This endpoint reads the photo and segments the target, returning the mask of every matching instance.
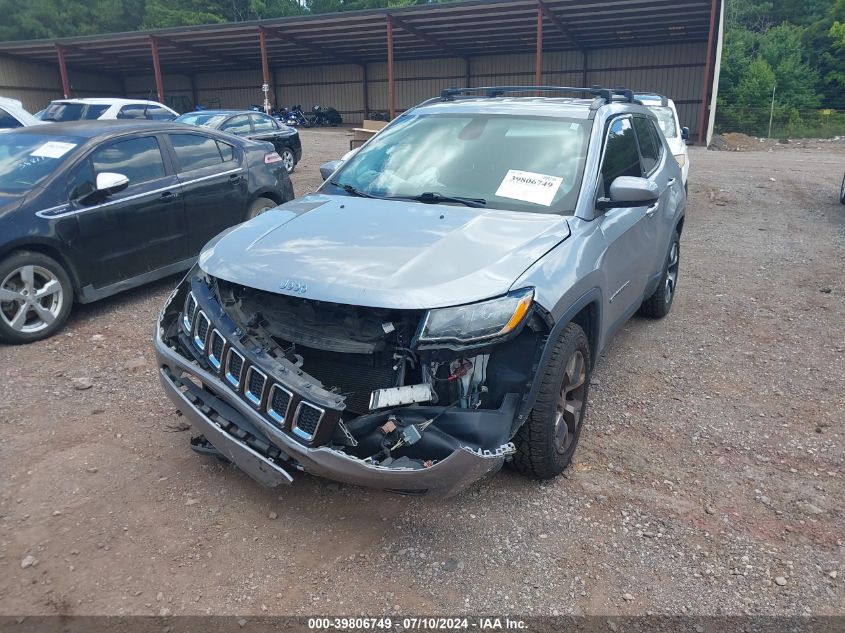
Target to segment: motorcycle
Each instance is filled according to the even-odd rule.
[[[312,122],[308,117],[307,118],[302,110],[301,105],[294,105],[288,112],[285,119],[285,123],[290,126],[308,128],[312,126]]]
[[[324,107],[318,104],[318,105],[313,106],[312,111],[311,124],[314,126],[328,126],[335,127],[343,122],[341,115],[334,107]]]

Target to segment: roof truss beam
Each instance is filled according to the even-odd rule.
[[[583,53],[586,49],[571,33],[570,31],[556,15],[552,13],[546,4],[541,0],[537,0],[538,9],[546,19],[548,19],[577,49]]]
[[[391,21],[403,30],[419,39],[424,41],[436,48],[440,49],[455,57],[466,58],[466,54],[459,51],[453,47],[443,42],[438,38],[432,36],[412,26],[405,21],[391,14]]]
[[[265,27],[261,27],[268,34],[276,38],[287,42],[301,48],[330,58],[338,63],[347,64],[356,64],[360,63],[358,60],[341,57],[334,52],[319,45],[304,41],[277,28],[273,27]]]

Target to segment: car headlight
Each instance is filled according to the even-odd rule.
[[[686,155],[684,154],[677,154],[679,155],[675,155],[675,160],[676,159],[680,167],[684,167],[684,166],[686,162]]]
[[[534,288],[526,288],[511,293],[501,298],[460,306],[427,311],[418,341],[427,343],[440,342],[473,343],[506,335],[514,330],[523,322],[533,302]]]

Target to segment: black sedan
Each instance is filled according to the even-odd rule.
[[[294,197],[291,181],[274,146],[184,125],[157,122],[101,121],[64,123],[11,130],[0,137],[0,339],[10,343],[24,343],[48,337],[63,325],[75,300],[84,304],[190,268],[202,246],[218,233]]]
[[[175,122],[212,128],[231,134],[251,139],[271,142],[279,154],[286,169],[289,174],[293,172],[302,155],[301,141],[297,130],[282,124],[272,117],[260,112],[237,110],[203,110],[180,115]]]

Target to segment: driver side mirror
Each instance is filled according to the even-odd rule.
[[[689,127],[682,127],[681,134],[683,140],[685,141],[689,141],[690,135],[690,131]]]
[[[321,177],[325,181],[340,167],[344,160],[334,160],[325,163],[321,165],[319,169]]]
[[[653,182],[645,178],[624,176],[615,179],[610,186],[609,198],[600,198],[597,203],[597,208],[604,210],[618,208],[647,206],[658,202],[660,193],[658,186]]]
[[[96,192],[102,192],[108,195],[114,194],[126,189],[129,184],[129,179],[125,175],[111,172],[104,172],[98,174],[96,178]]]
[[[77,187],[75,191],[71,193],[71,198],[79,201],[84,204],[92,204],[100,202],[112,194],[117,193],[125,189],[129,184],[129,178],[122,174],[109,172],[104,172],[96,175],[96,184],[88,181]]]

